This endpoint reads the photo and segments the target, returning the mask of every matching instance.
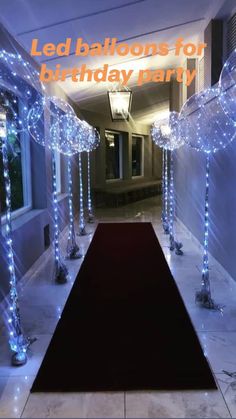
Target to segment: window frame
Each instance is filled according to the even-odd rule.
[[[23,195],[23,199],[24,205],[21,207],[11,212],[11,216],[12,220],[16,219],[32,209],[32,182],[31,159],[30,146],[31,140],[28,131],[24,130],[18,134],[20,138],[21,150],[21,159],[22,179]],[[18,94],[12,90],[8,89],[8,90],[16,95],[18,99],[19,103],[19,116],[21,115],[21,111],[23,106],[29,107],[27,103],[23,102],[21,95]],[[0,215],[1,226],[2,225],[6,224],[6,216],[4,212]]]
[[[140,138],[142,142],[141,151],[141,175],[132,176],[132,180],[133,179],[143,178],[144,176],[144,136],[139,134],[136,134],[132,133],[132,139],[131,137],[132,142],[131,147],[131,173],[132,171],[132,153],[133,137]]]
[[[108,129],[105,129],[105,136],[106,134],[106,133],[115,134],[119,136],[119,177],[114,179],[105,179],[106,183],[118,182],[122,180],[123,178],[123,148],[122,133],[119,131],[112,130]],[[105,145],[105,151],[106,149],[106,143]],[[105,140],[106,142],[106,137]],[[105,158],[106,160],[106,155]]]

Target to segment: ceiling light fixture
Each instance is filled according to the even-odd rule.
[[[108,92],[108,98],[109,102],[112,121],[129,120],[129,116],[131,107],[132,95],[132,91],[128,88],[124,86],[120,86],[118,87],[113,89],[109,91]]]

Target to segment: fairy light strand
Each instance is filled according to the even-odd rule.
[[[165,217],[166,219],[165,214],[165,162],[165,151],[166,150],[162,149],[162,219],[163,229],[166,230],[164,229]]]
[[[10,300],[8,321],[9,339],[9,345],[14,354],[13,353],[12,361],[13,365],[22,365],[26,363],[27,359],[27,349],[30,343],[29,339],[26,338],[23,333],[21,323],[18,299],[17,285],[15,269],[15,265],[13,249],[12,233],[11,210],[11,185],[9,171],[7,145],[7,137],[1,137],[2,145],[2,150],[3,173],[6,197],[6,219],[5,238],[7,255],[9,276],[10,276],[9,283],[10,292],[9,293]]]
[[[56,167],[55,151],[53,149],[51,154],[52,172],[52,193],[53,227],[53,245],[54,249],[55,271],[55,280],[59,283],[63,283],[67,282],[68,271],[65,265],[63,264],[59,244],[59,224],[58,205],[57,190]]]
[[[81,257],[81,255],[79,251],[79,247],[76,242],[75,233],[74,219],[73,202],[73,190],[72,169],[71,158],[72,157],[68,156],[67,161],[68,183],[68,194],[69,216],[69,231],[67,245],[67,258],[70,259],[76,259]]]
[[[164,157],[165,162],[164,177],[164,210],[165,218],[164,231],[167,235],[169,232],[169,227],[168,222],[169,224],[168,217],[168,205],[169,197],[168,176],[168,150],[166,149],[164,149]]]
[[[88,211],[88,222],[93,222],[94,217],[93,212],[91,194],[91,175],[90,158],[90,151],[87,151],[87,173],[88,191],[87,203]]]
[[[174,112],[169,112],[168,117],[160,120],[156,120],[152,125],[151,130],[151,136],[154,143],[158,146],[164,149],[166,153],[165,156],[166,165],[165,170],[165,195],[164,199],[165,207],[164,213],[166,213],[166,223],[163,223],[164,231],[165,233],[170,234],[170,249],[171,251],[175,250],[176,255],[183,255],[183,251],[180,249],[183,247],[182,243],[175,240],[174,233],[174,182],[173,178],[174,174],[173,161],[173,150],[177,149],[183,145],[184,141],[180,134],[179,129],[179,116],[177,112],[173,111]],[[168,150],[170,153],[170,181],[168,181]]]
[[[84,209],[83,190],[83,186],[82,169],[81,152],[78,153],[79,167],[79,187],[80,193],[79,197],[80,201],[79,223],[79,235],[86,235],[85,224],[84,213]]]
[[[204,219],[204,233],[203,256],[202,279],[202,285],[201,290],[196,293],[196,302],[200,303],[207,308],[214,309],[221,309],[213,300],[211,294],[209,275],[209,249],[208,251],[209,245],[209,185],[210,163],[210,154],[206,154],[206,168],[205,191],[205,196]]]
[[[174,187],[174,177],[173,158],[173,153],[174,152],[170,151],[170,173],[169,192],[169,233],[170,249],[172,252],[175,248],[175,244],[173,227],[174,213],[174,191],[173,193]]]

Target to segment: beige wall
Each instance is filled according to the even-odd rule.
[[[131,169],[132,165],[132,134],[138,134],[144,136],[144,178],[161,178],[161,151],[154,146],[149,135],[150,130],[150,126],[141,124],[131,120],[129,121],[122,121],[112,122],[110,115],[102,115],[98,113],[87,111],[81,109],[81,113],[86,121],[100,130],[101,142],[100,146],[96,151],[92,157],[92,183],[93,187],[104,187],[106,183],[105,174],[105,129],[122,132],[123,144],[123,181],[132,180],[132,173]],[[142,178],[133,179],[134,182],[140,182]]]

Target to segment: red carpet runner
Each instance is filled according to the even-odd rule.
[[[31,391],[36,392],[61,392],[152,389],[172,390],[216,388],[214,380],[166,261],[151,224],[147,223],[111,223],[109,224],[99,224],[74,285]]]

